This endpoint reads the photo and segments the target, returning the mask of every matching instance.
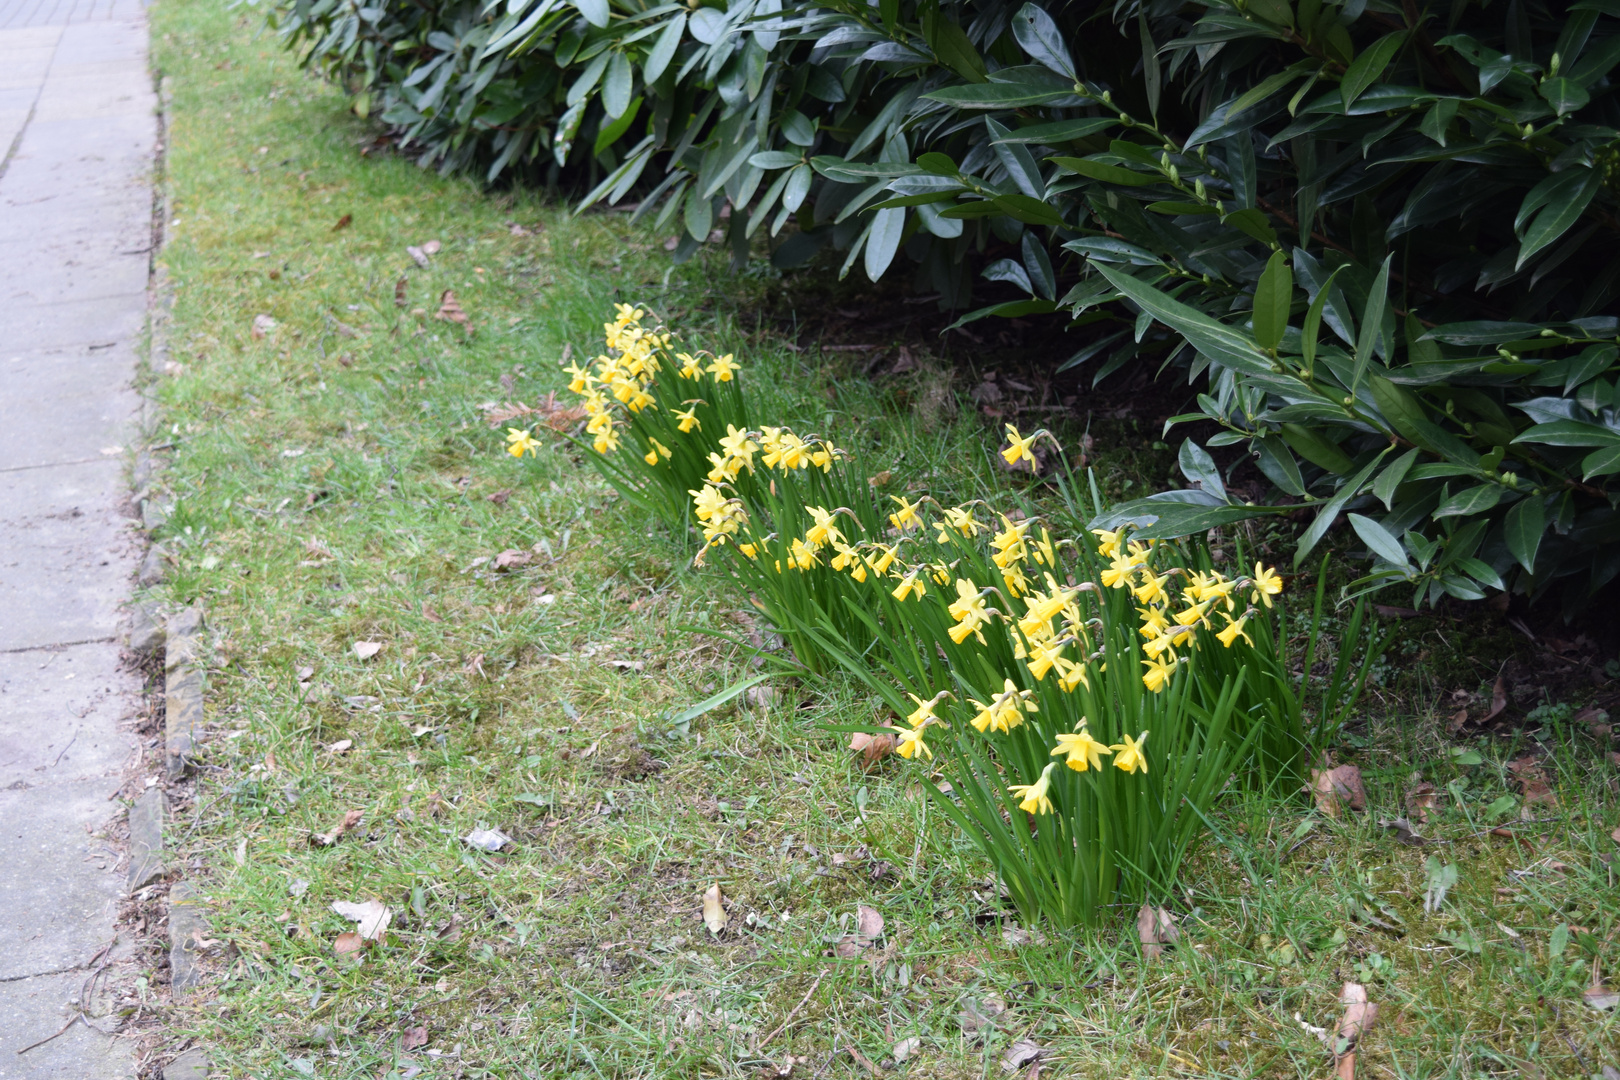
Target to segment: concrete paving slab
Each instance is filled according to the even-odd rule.
[[[20,1056],[17,1051],[55,1033],[75,1017],[77,1000],[89,973],[73,972],[0,984],[0,1080],[125,1080],[135,1075],[129,1051],[107,1035],[78,1022],[60,1036]],[[94,1020],[99,1025],[110,1026],[103,1020]]]
[[[30,352],[79,346],[111,344],[132,339],[141,332],[145,322],[144,310],[134,310],[129,303],[110,305],[107,297],[35,306],[15,314],[5,325],[4,346],[15,355]],[[135,298],[127,293],[122,299],[129,301]]]
[[[94,646],[77,646],[58,650],[0,654],[0,790],[16,790],[119,776],[136,752],[136,738],[118,730],[139,687],[138,677],[123,667],[112,650]]]
[[[45,307],[68,302],[144,294],[149,274],[149,254],[131,249],[120,251],[96,250],[104,247],[108,237],[75,233],[41,243],[0,243],[0,308],[15,309],[22,305]],[[0,451],[0,461],[8,460]]]
[[[100,250],[109,238],[78,233],[55,238],[43,244],[0,243],[0,308],[16,309],[20,305],[47,307],[61,303],[143,294],[149,274],[149,254],[132,249],[117,251]]]
[[[120,857],[108,842],[91,837],[85,827],[99,829],[111,819],[117,808],[108,798],[118,787],[116,780],[102,779],[23,790],[0,790],[0,840],[8,862],[7,873],[0,877],[0,936],[9,946],[0,955],[0,981],[82,967],[114,938],[114,924],[122,891],[121,877],[112,872]]]
[[[116,70],[96,70],[94,65],[81,65],[89,72],[71,77],[61,77],[53,70],[35,106],[35,119],[41,123],[101,118],[115,116],[151,114],[150,94],[145,92],[143,72],[122,74]],[[113,65],[98,65],[105,69]]]
[[[146,111],[76,121],[43,119],[36,114],[0,182],[0,203],[33,203],[44,197],[62,197],[70,193],[112,191],[150,184],[151,150],[156,134],[156,118]]]
[[[82,464],[0,472],[0,651],[115,638],[121,626],[121,606],[139,555],[129,519],[122,516],[120,505],[124,498],[121,461],[109,459]]]
[[[65,27],[60,25],[21,28],[15,27],[0,27],[0,50],[34,50],[41,49],[54,50]]]
[[[43,353],[0,359],[0,378],[5,378],[11,391],[0,399],[0,461],[9,469],[69,463],[100,456],[122,456],[106,452],[121,446],[134,434],[139,398],[130,383],[134,360],[132,343],[119,343],[102,350]]]

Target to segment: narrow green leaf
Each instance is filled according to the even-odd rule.
[[[1581,217],[1602,185],[1598,170],[1586,167],[1568,169],[1540,183],[1527,194],[1516,219],[1516,227],[1528,218],[1527,208],[1537,200],[1545,204],[1524,230],[1515,269],[1522,267],[1529,258],[1557,240]]]
[[[1015,40],[1034,60],[1072,80],[1078,78],[1063,34],[1049,14],[1035,3],[1025,3],[1013,17],[1012,27]]]
[[[1387,509],[1392,511],[1395,492],[1416,461],[1419,451],[1413,447],[1394,461],[1382,471],[1372,485],[1372,493],[1384,504]]]
[[[1593,476],[1609,475],[1620,471],[1620,446],[1613,446],[1597,450],[1585,457],[1582,462],[1583,480],[1590,480]]]
[[[1262,349],[1275,350],[1280,343],[1288,324],[1293,291],[1293,279],[1287,256],[1281,251],[1272,253],[1255,289],[1253,304],[1253,327],[1257,342]]]
[[[1049,159],[1063,169],[1092,179],[1124,186],[1141,186],[1162,182],[1164,178],[1157,174],[1144,174],[1117,165],[1081,158],[1058,156]]]
[[[1436,519],[1451,516],[1466,517],[1479,514],[1493,508],[1501,499],[1503,488],[1497,483],[1483,483],[1456,493],[1443,500],[1430,515]]]
[[[599,28],[606,27],[609,22],[610,10],[608,0],[571,0],[574,6],[585,18],[590,25]]]
[[[1405,568],[1409,567],[1409,561],[1405,550],[1398,539],[1394,536],[1382,525],[1372,519],[1359,514],[1349,514],[1348,518],[1355,532],[1375,555],[1396,566]]]
[[[906,210],[897,208],[877,211],[874,217],[865,251],[864,268],[869,279],[874,282],[880,279],[892,260],[897,250],[904,230]]]
[[[1139,281],[1123,270],[1100,263],[1092,263],[1113,286],[1157,319],[1181,333],[1196,349],[1211,360],[1242,373],[1272,375],[1271,365],[1249,336],[1238,330],[1219,322]]]
[[[1346,114],[1358,97],[1378,80],[1405,40],[1407,33],[1403,30],[1388,34],[1358,55],[1346,71],[1341,84],[1342,105]]]
[[[1318,338],[1324,310],[1330,299],[1334,278],[1344,269],[1342,265],[1333,271],[1320,288],[1315,299],[1309,306],[1302,329],[1301,339],[1304,368],[1308,373],[1313,370],[1317,353]]]
[[[643,80],[649,84],[657,81],[664,72],[675,55],[684,33],[687,21],[687,13],[683,11],[678,13],[665,25],[643,63]]]
[[[1545,529],[1545,510],[1542,498],[1533,494],[1521,500],[1508,510],[1504,523],[1505,538],[1509,551],[1526,571],[1534,573],[1535,558]]]
[[[629,106],[632,95],[634,74],[630,61],[624,53],[615,51],[611,55],[605,75],[602,90],[602,101],[604,109],[610,118],[618,118],[624,115]]]
[[[1359,388],[1375,352],[1382,343],[1385,356],[1389,354],[1389,343],[1382,342],[1390,266],[1394,253],[1387,256],[1372,283],[1362,315],[1360,331],[1356,345],[1355,367],[1350,390],[1352,394]]]

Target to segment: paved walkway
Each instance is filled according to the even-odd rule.
[[[152,207],[150,172],[157,135],[154,96],[146,64],[146,24],[139,0],[0,0],[0,1080],[110,1080],[134,1075],[130,1047],[79,1022],[41,1047],[18,1053],[77,1018],[86,982],[106,958],[124,882],[118,856],[94,836],[118,811],[112,797],[137,748],[117,724],[138,705],[139,680],[119,668],[121,605],[129,595],[138,549],[126,509],[123,447],[134,439],[136,344],[145,322]],[[110,1028],[114,1019],[90,1009],[91,1023]]]

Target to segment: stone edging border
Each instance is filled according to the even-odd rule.
[[[161,598],[152,596],[132,608],[129,650],[163,672],[163,729],[160,735],[162,765],[159,782],[143,790],[129,810],[130,856],[126,889],[132,895],[170,870],[165,857],[165,830],[171,817],[165,788],[183,779],[203,724],[206,660],[203,609],[198,603],[166,616]],[[154,190],[146,366],[140,385],[139,446],[131,470],[131,499],[149,544],[136,576],[137,589],[159,589],[168,575],[168,553],[149,537],[167,521],[169,505],[161,499],[161,452],[174,448],[160,427],[160,409],[153,389],[170,368],[169,321],[175,295],[160,256],[167,244],[172,196],[167,164],[168,119],[172,110],[172,85],[168,77],[158,77],[158,140],[153,165]],[[171,1001],[178,1001],[198,985],[203,973],[197,962],[197,944],[207,939],[207,910],[197,885],[176,877],[167,893],[167,929]],[[205,1080],[210,1073],[207,1049],[193,1046],[161,1067],[162,1080]]]

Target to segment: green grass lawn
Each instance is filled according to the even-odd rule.
[[[771,275],[728,276],[720,255],[672,268],[660,241],[615,213],[581,217],[532,194],[486,194],[381,151],[332,90],[301,73],[249,10],[195,0],[161,0],[152,10],[156,63],[174,89],[168,136],[174,373],[159,388],[173,436],[170,597],[205,603],[213,635],[207,743],[176,845],[215,906],[215,979],[165,1018],[173,1037],[206,1041],[218,1075],[260,1078],[771,1076],[797,1060],[793,1076],[996,1076],[1017,1039],[1039,1043],[1047,1076],[1330,1076],[1333,1058],[1307,1026],[1335,1027],[1342,983],[1361,982],[1382,1010],[1358,1060],[1363,1077],[1592,1076],[1620,1064],[1617,1015],[1582,1002],[1594,975],[1620,985],[1615,856],[1620,771],[1565,709],[1515,739],[1452,747],[1442,719],[1379,696],[1342,755],[1367,777],[1367,810],[1331,820],[1299,798],[1229,803],[1176,898],[1182,941],[1161,960],[1143,961],[1130,911],[1095,933],[1020,932],[1002,905],[988,864],[927,806],[918,769],[892,758],[867,773],[828,725],[872,722],[874,704],[853,687],[787,681],[679,725],[668,716],[750,673],[732,644],[761,628],[690,559],[694,551],[628,511],[565,442],[516,463],[481,407],[562,389],[558,358],[595,348],[615,300],[648,302],[691,342],[739,354],[760,414],[832,435],[900,483],[975,494],[1005,482],[989,464],[996,437],[971,417],[868,382],[759,333],[751,313]],[[373,899],[393,912],[386,945],[343,957],[333,943],[354,925],[330,905]],[[1418,779],[1440,791],[1418,847],[1382,827]],[[1539,749],[1558,802],[1521,807],[1508,762]],[[861,904],[883,915],[884,934],[853,958],[837,955]],[[461,839],[479,827],[502,829],[515,843],[491,856]],[[716,882],[726,898],[725,932],[704,926],[702,896]],[[1457,878],[1435,911],[1424,910],[1426,886],[1451,865]],[[470,329],[437,317],[448,290],[468,316]],[[331,844],[316,843],[354,811],[360,820]],[[405,248],[439,243],[421,268]]]

